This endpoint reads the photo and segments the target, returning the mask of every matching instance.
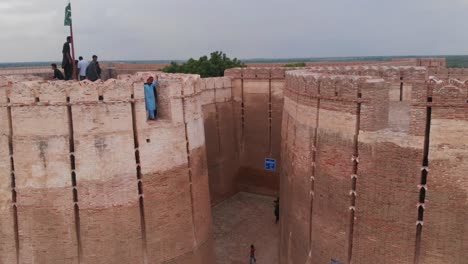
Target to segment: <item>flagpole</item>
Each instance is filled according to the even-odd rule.
[[[71,0],[68,0],[68,4],[65,9],[65,16],[64,25],[70,27],[70,34],[72,49],[72,57],[73,75],[73,79],[78,79],[77,76],[77,71],[75,61],[75,41],[74,41],[72,21],[73,21],[72,16],[71,4]]]
[[[73,74],[73,79],[75,79],[77,78],[76,71],[75,55],[75,45],[73,33],[73,28],[72,26],[73,22],[71,22],[70,25],[70,32],[72,48],[72,56]]]

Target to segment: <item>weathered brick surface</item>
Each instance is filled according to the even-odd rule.
[[[263,169],[263,161],[267,153],[269,146],[268,135],[269,131],[268,112],[268,106],[269,98],[268,94],[269,88],[269,84],[268,80],[264,81],[244,80],[244,110],[245,114],[244,131],[244,139],[241,157],[242,166],[257,169]]]
[[[114,258],[127,262],[142,261],[142,248],[139,218],[138,196],[135,165],[132,123],[132,117],[130,103],[107,104],[107,102],[118,100],[128,100],[130,96],[130,89],[121,89],[117,86],[107,87],[101,85],[97,88],[90,86],[85,98],[80,91],[72,90],[71,95],[71,102],[86,100],[96,104],[72,106],[74,133],[78,198],[80,209],[81,236],[84,261],[89,262],[102,263]],[[98,103],[99,92],[104,96],[104,103]],[[115,230],[119,230],[119,234],[115,234]]]
[[[69,160],[69,142],[67,112],[65,106],[51,106],[47,107],[30,105],[32,106],[12,107],[13,143],[16,187],[17,193],[19,239],[20,246],[19,257],[20,262],[29,263],[36,261],[40,263],[56,262],[65,263],[77,263],[77,243],[74,228],[73,206]],[[15,104],[34,103],[37,97],[46,102],[66,102],[66,95],[63,89],[48,89],[37,82],[31,82],[23,85],[13,85],[12,89],[16,92],[11,94],[11,102]]]
[[[419,192],[416,186],[420,181],[423,142],[424,138],[415,136],[411,137],[406,133],[401,133],[407,125],[401,122],[402,117],[400,112],[393,113],[388,107],[389,96],[385,91],[385,86],[373,84],[375,87],[365,85],[361,86],[361,92],[365,101],[362,105],[360,118],[361,122],[359,140],[359,164],[357,176],[357,195],[355,228],[353,240],[353,261],[360,263],[413,263],[415,250],[414,246],[416,234],[415,222],[417,211],[414,201],[419,201]],[[397,115],[392,118],[398,121],[387,118],[392,115]]]
[[[360,84],[359,91],[361,94],[361,98],[367,102],[362,103],[361,106],[360,129],[367,131],[376,131],[384,129],[389,126],[389,87],[388,83],[385,83],[383,79],[374,81],[373,83],[366,83]]]
[[[195,248],[204,243],[210,239],[211,235],[211,228],[212,222],[210,206],[210,199],[207,160],[204,129],[200,102],[195,100],[196,110],[197,108],[195,119],[190,120],[186,120],[187,124],[187,136],[189,147],[189,153],[192,190],[192,212],[194,220],[195,239],[196,243]]]
[[[294,166],[291,170],[287,180],[290,184],[292,200],[287,208],[288,218],[286,232],[292,234],[288,247],[289,257],[293,263],[304,263],[309,253],[310,217],[311,188],[312,162],[311,149],[313,145],[314,135],[313,129],[302,124],[295,124],[291,133],[292,143],[294,147],[291,154]]]
[[[279,175],[277,172],[273,173],[265,170],[266,169],[253,169],[249,167],[240,167],[238,174],[237,181],[237,185],[238,189],[245,192],[254,193],[271,196],[276,196],[279,188]]]
[[[389,102],[388,106],[389,110],[387,114],[388,121],[388,125],[392,131],[408,132],[410,125],[410,117],[412,108],[410,103],[406,102]]]
[[[204,133],[205,133],[208,163],[211,203],[216,204],[231,196],[237,192],[235,180],[239,167],[239,160],[238,143],[236,129],[236,122],[241,121],[234,118],[234,107],[231,78],[222,77],[220,78],[210,78],[202,79],[198,82],[201,88],[201,102],[203,113]]]
[[[352,168],[351,158],[353,153],[352,134],[345,134],[343,135],[336,131],[322,130],[319,125],[318,143],[317,147],[316,176],[314,207],[312,219],[312,259],[316,260],[321,263],[328,261],[332,258],[342,261],[346,259],[347,232],[348,226],[350,180],[349,175]],[[320,124],[327,122],[322,117],[322,112],[320,116]]]
[[[203,106],[204,121],[206,140],[209,177],[212,204],[216,204],[236,193],[236,184],[235,180],[239,167],[239,157],[233,108],[232,102],[210,104]]]
[[[9,124],[8,112],[6,107],[1,107],[0,110],[0,184],[0,237],[3,239],[0,239],[0,263],[14,263],[16,260],[15,238],[14,229],[14,222],[12,198],[11,176],[11,172],[9,148],[9,137],[10,133]],[[7,87],[7,83],[0,83],[0,103],[7,104],[7,96],[6,91]]]
[[[282,114],[284,106],[284,99],[283,90],[285,83],[283,80],[272,80],[271,84],[271,137],[270,148],[271,152],[269,156],[277,160],[277,171],[279,172],[281,169],[281,134]]]
[[[160,120],[153,122],[147,122],[144,114],[144,102],[137,102],[137,120],[140,143],[140,152],[143,178],[146,230],[148,246],[148,259],[150,263],[157,263],[168,261],[175,263],[196,263],[200,257],[204,255],[206,263],[213,263],[212,247],[209,242],[212,236],[209,189],[208,184],[208,169],[206,160],[205,137],[202,115],[201,99],[196,92],[196,79],[182,79],[175,83],[169,83],[165,86],[169,92],[172,120]],[[183,92],[187,97],[183,100],[179,99]]]
[[[390,134],[379,139],[371,137],[374,135],[361,135],[361,141],[359,147],[359,154],[360,160],[357,184],[356,226],[353,240],[354,244],[353,260],[359,263],[413,263],[416,231],[415,223],[417,216],[416,204],[419,198],[419,193],[417,186],[420,181],[420,171],[422,156],[423,138],[414,138],[411,145],[404,145],[389,137],[403,140],[406,135]]]
[[[237,137],[236,138],[238,142],[237,146],[241,146],[241,141],[243,137],[243,131],[242,126],[243,122],[242,117],[242,110],[243,106],[242,102],[243,94],[243,80],[239,79],[232,79],[232,95],[233,107],[234,119],[236,130]]]
[[[17,175],[20,258],[27,262],[34,257],[39,263],[48,263],[52,259],[65,263],[77,262],[78,244],[74,222],[72,187],[69,154],[69,136],[66,97],[70,96],[73,112],[80,233],[83,261],[97,263],[141,263],[146,256],[148,263],[213,263],[210,203],[218,203],[240,190],[274,195],[281,189],[280,263],[328,263],[331,258],[345,262],[350,257],[353,263],[411,263],[420,247],[420,263],[462,263],[465,258],[465,205],[459,202],[466,196],[463,174],[467,169],[465,165],[466,104],[468,89],[462,77],[463,71],[443,69],[443,61],[416,60],[379,63],[363,63],[311,65],[305,69],[252,67],[225,71],[227,77],[201,79],[195,75],[161,74],[158,100],[160,118],[152,123],[147,121],[142,84],[153,72],[138,73],[103,82],[38,82],[35,77],[0,77],[0,159],[8,159],[8,129],[6,125],[7,94],[13,102],[13,146]],[[8,263],[15,259],[14,234],[9,165],[2,163],[0,167],[0,216],[0,261]],[[432,108],[428,188],[421,243],[416,243],[416,222],[427,111],[428,106]],[[265,157],[275,158],[280,163],[275,174],[263,169]],[[357,186],[352,185],[353,162],[350,158],[358,147]],[[351,219],[351,189],[356,189],[355,218]],[[137,169],[133,125],[136,129],[140,167]],[[135,125],[131,113],[132,94],[135,102]],[[142,181],[138,182],[136,171],[141,169]],[[50,248],[57,249],[52,255],[44,253]],[[44,197],[52,198],[50,204],[44,205]]]
[[[255,80],[247,79],[243,81],[243,102],[244,116],[243,135],[241,145],[241,169],[238,176],[238,182],[240,190],[247,190],[260,193],[274,195],[278,189],[278,180],[279,176],[277,172],[271,172],[265,171],[264,166],[265,158],[274,158],[271,149],[270,127],[269,114],[270,92],[271,89],[269,79],[263,79]]]
[[[412,77],[412,104],[403,102],[390,106],[391,96],[389,84],[381,80],[364,78],[321,76],[312,71],[289,72],[286,79],[284,114],[282,134],[281,221],[280,263],[327,263],[331,258],[345,262],[350,257],[354,263],[413,263],[417,249],[421,245],[421,262],[427,263],[462,263],[466,256],[462,248],[466,239],[462,231],[467,223],[457,221],[465,218],[463,203],[457,203],[464,196],[463,177],[456,175],[465,170],[464,151],[466,108],[462,102],[466,97],[464,83],[439,83],[434,87],[428,86],[420,72],[408,71],[404,75]],[[451,178],[433,180],[432,197],[429,190],[426,198],[425,218],[421,244],[416,246],[416,223],[418,212],[419,191],[426,121],[426,101],[428,96],[433,96],[431,144],[429,165],[431,172]],[[320,84],[321,99],[316,160],[312,220],[304,216],[304,208],[310,208],[310,201],[305,188],[310,172],[305,164],[313,164],[310,160],[312,151],[305,148],[310,142],[315,126],[314,120],[316,109],[316,83],[308,78],[316,78]],[[358,138],[359,160],[357,174],[355,217],[352,223],[349,218],[352,184],[352,156],[354,152],[355,127],[358,123],[361,129]],[[309,222],[312,221],[311,245],[306,237]],[[361,94],[360,116],[356,116],[357,102],[355,98]],[[447,217],[449,203],[453,217]],[[431,191],[431,176],[427,183]],[[349,234],[351,223],[354,232]],[[352,84],[356,81],[360,82],[356,87]],[[430,212],[430,203],[435,208]],[[453,107],[442,107],[450,103]],[[395,109],[403,105],[403,110]],[[346,254],[351,247],[351,255]],[[377,74],[367,71],[369,75]],[[433,226],[428,227],[429,220]]]
[[[281,175],[280,182],[281,180],[280,197],[284,197],[280,201],[280,243],[281,247],[280,254],[280,263],[288,263],[288,258],[290,254],[289,247],[290,249],[290,240],[292,236],[289,225],[289,222],[293,200],[284,198],[291,196],[293,192],[291,183],[292,176],[293,156],[291,151],[294,138],[293,129],[294,124],[291,116],[288,111],[283,111],[282,136],[282,157],[283,165],[281,168]],[[288,106],[287,98],[285,98],[285,107]]]
[[[421,242],[423,263],[464,263],[468,257],[468,236],[467,232],[468,206],[466,202],[468,191],[468,182],[467,178],[468,166],[468,107],[446,108],[432,107],[432,113],[429,158],[428,188],[426,198],[426,208],[424,216],[424,223]]]
[[[204,125],[206,141],[207,163],[208,167],[209,179],[209,183],[211,192],[212,202],[217,202],[223,195],[225,191],[223,188],[222,183],[225,179],[226,176],[222,175],[221,174],[220,150],[219,133],[217,121],[217,110],[215,104],[209,104],[203,106]]]
[[[149,263],[160,263],[166,261],[173,263],[214,263],[212,243],[211,216],[204,132],[201,105],[195,84],[197,79],[193,76],[163,75],[158,99],[162,108],[161,119],[153,122],[147,122],[143,98],[142,82],[150,73],[101,82],[58,82],[44,83],[34,82],[14,83],[12,89],[1,89],[1,122],[0,153],[2,160],[9,160],[6,95],[10,94],[13,118],[13,143],[17,178],[20,251],[20,261],[26,263],[78,263],[78,242],[82,244],[82,261],[89,263],[142,263],[145,256],[143,235],[146,236],[147,259]],[[2,162],[0,169],[2,180],[0,198],[2,242],[0,248],[2,263],[14,263],[15,249],[9,163]],[[70,160],[70,132],[71,119],[73,124],[77,187],[79,222],[79,241],[75,221]],[[133,93],[135,101],[135,120],[142,177],[143,196],[139,197],[131,99]],[[143,215],[139,205],[145,205],[144,221],[146,225],[143,234],[141,223]],[[66,96],[70,97],[72,117],[69,121]]]
[[[217,105],[218,113],[220,138],[221,160],[222,167],[221,168],[221,173],[226,180],[226,181],[222,183],[224,190],[229,190],[228,193],[232,193],[236,191],[236,187],[235,180],[237,170],[239,167],[239,147],[237,144],[237,129],[235,125],[236,120],[234,118],[233,103],[222,103]]]
[[[72,106],[75,137],[76,169],[80,212],[81,233],[84,260],[88,262],[104,263],[116,256],[120,259],[127,261],[140,261],[142,257],[141,231],[139,225],[138,191],[136,178],[131,111],[129,102],[123,104],[84,106]],[[117,238],[114,230],[119,230],[119,239]]]
[[[193,201],[193,212],[195,233],[197,246],[206,242],[211,238],[211,228],[212,222],[210,202],[210,196],[208,178],[208,172],[206,162],[206,151],[204,147],[201,147],[191,150],[191,162],[190,164],[191,168],[193,185],[192,183]]]
[[[167,261],[190,252],[195,245],[195,237],[191,204],[190,187],[188,179],[188,171],[186,163],[178,168],[164,171],[156,172],[152,174],[145,173],[143,178],[145,209],[146,228],[148,245],[148,259],[150,263],[159,263]]]

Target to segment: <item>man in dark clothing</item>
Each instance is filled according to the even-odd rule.
[[[70,52],[70,48],[71,38],[72,37],[68,36],[66,41],[63,46],[62,53],[63,54],[62,67],[64,70],[65,76],[65,80],[71,80],[73,75],[73,61]]]
[[[254,245],[252,244],[250,247],[250,264],[252,264],[256,263],[256,258],[255,254],[256,250]]]
[[[64,76],[60,70],[58,69],[57,68],[57,64],[53,63],[55,64],[51,64],[52,68],[54,72],[54,74],[53,79],[56,80],[64,80]]]
[[[92,59],[93,59],[88,66],[86,70],[86,78],[89,80],[94,82],[95,81],[101,78],[101,69],[97,60],[99,58],[95,55],[93,55]]]
[[[276,219],[276,225],[279,221],[279,196],[274,202],[274,212]]]

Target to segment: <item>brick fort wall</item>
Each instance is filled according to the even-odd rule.
[[[201,103],[201,91],[197,89],[199,77],[187,75],[162,75],[159,100],[162,110],[160,121],[147,122],[142,85],[148,74],[138,74],[104,82],[47,82],[41,81],[17,82],[2,80],[0,91],[0,157],[2,161],[0,167],[0,263],[147,263],[213,263],[214,259],[206,152]]]

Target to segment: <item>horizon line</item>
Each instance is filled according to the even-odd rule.
[[[468,54],[441,54],[437,55],[380,55],[358,56],[335,56],[319,57],[266,57],[246,58],[242,58],[232,57],[231,59],[236,58],[241,61],[280,61],[292,61],[297,60],[300,62],[304,62],[314,60],[328,60],[351,59],[361,58],[365,59],[380,58],[378,59],[393,58],[429,58],[452,57],[461,57],[468,56]],[[102,60],[102,62],[169,62],[185,62],[190,59],[113,59],[109,60]],[[0,62],[0,65],[11,64],[39,64],[52,63],[60,60],[52,60],[50,61],[26,61],[4,62]],[[201,56],[209,56],[209,54]]]

